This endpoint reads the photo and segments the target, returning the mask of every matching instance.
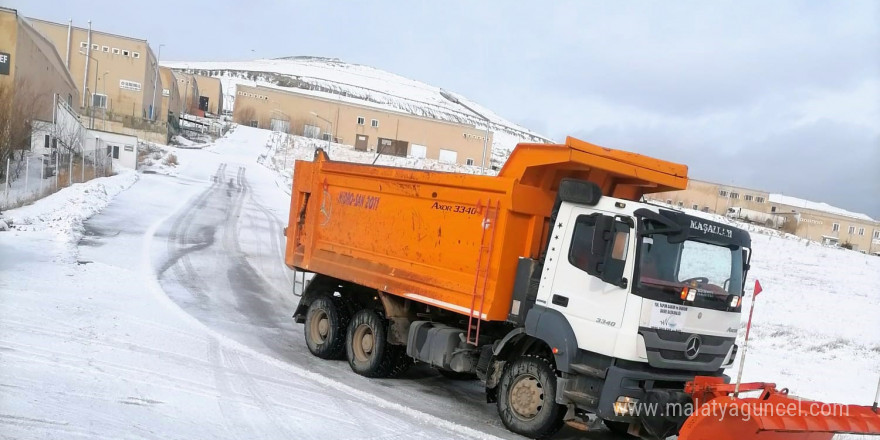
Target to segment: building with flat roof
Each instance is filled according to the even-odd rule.
[[[161,102],[161,85],[157,85],[157,59],[146,40],[113,34],[66,24],[30,18],[35,28],[44,34],[53,44],[73,77],[77,80],[78,92],[76,107],[86,110],[93,108],[108,113],[153,120],[165,121],[165,117],[159,117],[158,107]]]
[[[726,216],[729,210],[748,210],[755,211],[785,220],[777,223],[782,230],[813,241],[842,246],[869,253],[880,253],[880,222],[864,214],[849,211],[823,203],[737,186],[727,185],[690,179],[686,190],[651,194],[649,198],[675,206],[703,211]]]
[[[316,138],[332,139],[336,142],[354,146],[357,150],[378,152],[382,154],[434,159],[444,162],[474,165],[480,163],[486,132],[473,126],[413,115],[388,107],[328,93],[296,89],[281,89],[263,86],[237,85],[236,90],[233,119],[242,124]],[[492,144],[491,135],[487,144]]]

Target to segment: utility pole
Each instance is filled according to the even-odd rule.
[[[441,89],[440,92],[441,96],[454,103],[462,106],[478,116],[484,119],[486,123],[486,133],[484,139],[484,143],[481,162],[481,174],[485,174],[486,163],[486,159],[488,148],[488,142],[490,126],[490,119],[461,101],[458,98],[446,91]]]
[[[150,119],[155,121],[155,110],[156,90],[158,83],[159,66],[159,62],[161,55],[161,50],[164,44],[160,44],[158,50],[156,61],[154,80],[154,87],[151,106],[150,111]]]

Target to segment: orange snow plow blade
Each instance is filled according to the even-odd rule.
[[[694,397],[694,413],[686,420],[679,433],[678,440],[733,440],[750,439],[773,440],[829,440],[836,434],[880,435],[880,413],[868,406],[832,404],[790,397],[786,389],[778,390],[773,383],[749,383],[740,385],[740,392],[761,392],[755,397],[733,397],[734,385],[723,383],[720,378],[698,377],[685,388]]]

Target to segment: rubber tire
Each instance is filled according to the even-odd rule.
[[[627,438],[631,439],[636,437],[629,434],[627,432],[629,424],[625,422],[620,422],[605,420],[602,421],[608,429],[616,436],[622,438]]]
[[[335,301],[330,297],[323,295],[314,300],[310,305],[306,314],[304,333],[307,346],[310,352],[315,356],[324,359],[341,359],[345,353],[346,329],[349,321],[345,310]],[[329,324],[328,334],[323,343],[313,340],[311,331],[313,320],[320,313],[326,314]]]
[[[476,380],[477,378],[476,373],[465,373],[448,370],[440,368],[436,368],[436,369],[440,375],[446,378],[451,380],[462,381]]]
[[[555,403],[557,375],[549,360],[542,357],[530,355],[524,355],[506,365],[500,382],[497,403],[497,409],[502,422],[508,430],[530,438],[539,439],[550,437],[559,431],[563,425],[563,420],[566,410],[565,406]],[[509,404],[509,395],[511,386],[516,379],[525,375],[533,376],[541,384],[543,391],[543,404],[537,415],[529,420],[517,416]]]
[[[346,334],[345,348],[350,367],[356,373],[363,376],[373,378],[388,378],[397,377],[412,365],[412,359],[406,355],[405,347],[390,344],[387,340],[387,323],[375,311],[364,309],[355,313],[350,322]],[[362,361],[357,359],[353,345],[353,339],[360,326],[367,326],[373,336],[373,348],[366,360]]]

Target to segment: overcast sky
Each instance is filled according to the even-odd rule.
[[[354,2],[256,0],[231,2],[198,0],[137,2],[130,5],[115,1],[0,0],[25,15],[83,26],[91,18],[95,29],[147,39],[154,47],[163,42],[162,59],[194,61],[240,60],[298,55],[326,56],[368,65],[459,92],[512,120],[561,142],[569,134],[604,146],[620,148],[688,164],[692,177],[762,189],[825,202],[880,218],[880,1],[585,2],[440,1]]]

